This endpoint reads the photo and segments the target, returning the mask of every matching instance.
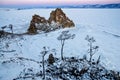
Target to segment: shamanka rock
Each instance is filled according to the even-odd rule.
[[[47,21],[45,18],[35,14],[35,15],[32,16],[32,21],[31,19],[30,25],[28,29],[28,33],[32,33],[33,34],[37,33],[38,30],[47,32],[55,30],[60,28],[64,28],[69,27],[67,28],[74,27],[75,26],[72,20],[69,19],[63,11],[59,8],[55,9],[57,10],[51,12],[50,15],[49,19]]]

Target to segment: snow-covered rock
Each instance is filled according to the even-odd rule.
[[[74,27],[75,25],[73,21],[69,19],[66,15],[62,10],[63,9],[57,8],[56,10],[51,12],[50,15],[49,19],[48,20],[48,21],[51,25],[52,21],[53,21],[59,24],[61,24],[61,25],[63,28],[68,27]]]

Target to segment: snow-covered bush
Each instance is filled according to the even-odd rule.
[[[53,80],[60,80],[58,79],[67,80],[118,80],[120,79],[120,75],[119,73],[114,71],[108,70],[106,68],[99,64],[99,65],[96,63],[90,64],[90,62],[89,61],[82,58],[81,59],[74,57],[67,57],[65,61],[61,61],[60,59],[56,61],[53,65],[48,65],[46,69],[46,75],[49,76],[50,79]]]
[[[63,61],[59,58],[55,58],[55,62],[52,64],[48,64],[48,62],[45,62],[45,78],[43,79],[48,80],[120,80],[120,73],[112,70],[108,70],[100,64],[95,63],[89,64],[91,63],[87,60],[82,58],[70,57],[66,57],[64,61]],[[21,71],[19,75],[15,78],[12,80],[27,80],[25,79],[29,80],[33,79],[38,80],[42,80],[44,75],[43,74],[41,70],[42,67],[40,67],[40,69],[36,71],[35,72],[34,67],[30,67],[28,68],[24,68],[23,71]],[[43,63],[39,63],[37,64],[41,64]]]

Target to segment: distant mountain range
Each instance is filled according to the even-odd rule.
[[[70,8],[120,8],[120,3],[119,4],[94,4],[94,5],[90,5],[88,4],[88,5],[77,5],[77,6],[68,6],[68,7],[70,7]],[[66,6],[67,7],[67,6]]]
[[[55,5],[57,6],[53,5],[49,5],[45,6],[47,5],[41,6],[41,5],[27,6],[4,6],[0,5],[0,8],[17,8],[18,10],[27,9],[40,8],[102,8],[100,9],[109,8],[111,9],[116,8],[120,8],[120,3],[115,3],[117,4],[86,4],[72,5]]]
[[[89,4],[85,4],[81,5],[82,4],[78,5],[68,5],[58,6],[54,6],[42,7],[45,8],[54,8],[58,7],[63,8],[120,8],[120,3],[118,4],[92,4],[94,5]]]
[[[39,8],[102,8],[100,9],[107,8],[120,8],[120,3],[116,4],[92,4],[94,5],[90,4],[86,4],[80,5],[82,4],[78,5],[67,5],[53,6],[54,5],[50,6],[40,6],[30,7],[22,8],[18,8],[18,10],[26,9]]]

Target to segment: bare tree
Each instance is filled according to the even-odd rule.
[[[49,47],[43,47],[43,51],[39,53],[43,54],[42,55],[42,59],[43,71],[43,80],[45,80],[45,58],[44,60],[45,55],[51,52],[55,52],[57,50],[53,49],[50,50]]]
[[[94,46],[93,43],[96,42],[94,38],[95,37],[90,37],[88,34],[85,39],[86,40],[89,42],[88,45],[89,46],[88,53],[90,53],[90,60],[89,61],[91,62],[93,56],[98,50],[99,46]]]
[[[65,41],[69,39],[73,39],[75,36],[75,34],[69,34],[69,31],[63,31],[58,37],[57,39],[61,41],[61,59],[64,60],[63,56],[63,52]]]
[[[45,48],[47,47],[43,47],[43,51],[41,52],[42,56],[42,60],[43,70],[43,80],[45,79],[45,71],[44,58],[45,56],[48,52],[49,51]]]

